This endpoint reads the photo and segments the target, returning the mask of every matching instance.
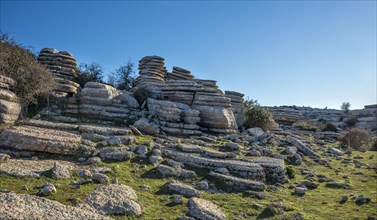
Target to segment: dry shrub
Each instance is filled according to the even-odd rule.
[[[340,142],[342,146],[345,146],[353,148],[357,150],[359,150],[367,148],[371,145],[372,140],[372,136],[371,132],[367,130],[362,128],[358,128],[354,127],[347,130],[340,138]]]
[[[23,115],[27,112],[29,105],[37,105],[43,100],[47,99],[57,84],[54,76],[50,71],[40,64],[37,61],[31,50],[11,39],[5,34],[0,34],[0,74],[7,76],[15,80],[14,90],[16,94],[20,99],[20,103],[23,109]]]

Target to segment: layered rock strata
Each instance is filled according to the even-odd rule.
[[[137,115],[139,111],[139,106],[138,102],[134,99],[132,95],[124,91],[117,90],[111,86],[99,83],[93,82],[87,82],[77,98],[73,97],[68,99],[65,112],[70,113],[84,115],[89,118],[92,118],[102,120],[119,121],[124,122],[133,121],[137,120]]]
[[[68,95],[71,95],[77,92],[80,86],[76,83],[71,80],[79,73],[77,68],[77,64],[76,60],[71,53],[64,51],[59,51],[55,49],[51,48],[43,48],[40,52],[38,56],[38,62],[45,65],[55,76],[58,82],[58,86],[55,93],[56,96],[64,97]]]
[[[0,75],[0,125],[3,124],[12,123],[17,120],[18,117],[21,111],[21,107],[19,103],[19,99],[13,91],[13,87],[15,83],[13,79]]]

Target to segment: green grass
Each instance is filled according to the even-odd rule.
[[[202,193],[202,198],[207,199],[218,205],[225,213],[228,219],[256,219],[265,207],[272,202],[279,202],[293,209],[287,214],[301,213],[305,219],[365,219],[369,216],[377,216],[377,177],[376,170],[365,168],[369,167],[377,167],[377,152],[366,151],[368,152],[353,152],[351,157],[358,155],[365,157],[359,160],[367,165],[357,168],[352,163],[346,166],[339,160],[332,159],[329,163],[332,168],[317,164],[309,159],[300,166],[292,166],[297,176],[288,183],[278,187],[278,191],[264,191],[265,198],[261,200],[244,196],[240,193],[233,192],[220,194]],[[154,167],[147,164],[139,158],[135,158],[131,161],[105,163],[101,164],[110,167],[112,171],[108,174],[110,178],[117,177],[120,183],[128,185],[136,191],[139,202],[143,208],[143,215],[136,218],[124,216],[110,216],[116,219],[175,219],[186,214],[188,199],[184,198],[184,203],[176,206],[170,206],[171,199],[163,200],[167,194],[162,191],[163,185],[170,179],[162,179]],[[60,184],[57,193],[47,197],[61,202],[68,205],[74,205],[82,200],[100,184],[87,184],[78,189],[68,184],[74,179],[78,179],[75,176],[67,180],[54,180],[46,177],[36,178],[17,178],[6,175],[0,173],[0,188],[22,193],[34,194],[38,191],[37,187],[42,185],[47,181]],[[291,196],[293,189],[288,189],[289,184],[297,184],[306,178],[300,174],[299,167],[306,167],[312,172],[325,175],[330,179],[341,182],[345,182],[343,176],[348,174],[351,190],[326,188],[324,183],[320,183],[318,189],[308,190],[304,197]],[[351,198],[350,194],[363,195],[372,199],[371,203],[358,206]],[[342,195],[348,196],[348,201],[344,204],[339,204]],[[151,188],[147,191],[141,191],[137,188],[142,185],[146,185]],[[200,175],[196,180],[202,179],[207,172],[201,170],[198,174]],[[255,208],[252,204],[260,204],[264,208]],[[335,169],[341,169],[340,173],[336,174]],[[364,175],[356,175],[355,172],[362,172]],[[373,154],[375,159],[369,159]],[[144,137],[138,141],[143,142]],[[365,178],[368,182],[362,182]]]

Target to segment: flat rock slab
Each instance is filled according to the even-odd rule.
[[[112,219],[98,214],[92,211],[64,205],[58,202],[36,196],[11,193],[0,193],[0,199],[1,203],[0,210],[0,219],[16,219],[20,220],[33,219],[59,220],[72,219],[99,219],[103,220]]]
[[[194,197],[189,200],[188,207],[189,205],[189,210],[188,214],[193,217],[200,220],[225,220],[226,218],[225,214],[220,210],[218,206],[209,201],[202,199]]]
[[[36,151],[52,153],[71,155],[76,154],[80,144],[81,136],[70,132],[55,130],[24,125],[22,126],[18,126],[8,129],[4,131],[0,134],[0,146],[4,147],[17,149],[19,150]]]
[[[112,185],[107,185],[99,187],[91,194],[86,198],[86,205],[90,206],[93,209],[100,213],[105,214],[128,215],[135,216],[141,215],[142,211],[140,206],[137,202],[137,196],[133,189],[128,186],[124,185],[120,185],[110,184]]]
[[[0,163],[0,173],[5,174],[6,174],[17,177],[40,177],[42,173],[51,169],[57,161],[55,160],[31,160],[13,159],[9,159],[8,161],[4,163]],[[58,161],[59,165],[63,165],[69,169],[73,169],[75,165],[73,163],[65,161]]]

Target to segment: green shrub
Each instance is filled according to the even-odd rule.
[[[315,132],[320,130],[319,129],[318,127],[311,124],[306,121],[302,121],[304,122],[298,122],[294,124],[293,123],[293,127],[301,130],[311,131]]]
[[[290,179],[294,179],[296,174],[294,169],[290,166],[286,166],[287,174],[287,175],[289,178]]]
[[[357,117],[351,117],[353,118],[346,119],[345,122],[346,126],[349,127],[354,127],[358,121]]]
[[[367,148],[372,144],[372,136],[370,132],[370,131],[361,128],[357,128],[355,127],[349,129],[341,136],[339,140],[342,146],[345,146],[353,148],[357,150],[359,150]]]
[[[250,100],[246,100],[245,102],[245,106],[247,109],[245,115],[245,121],[243,125],[248,128],[255,127],[259,127],[265,130],[266,130],[270,129],[274,127],[275,123],[273,119],[272,114],[269,110],[260,106],[257,102],[257,101]]]
[[[14,40],[10,38],[5,34],[0,34],[0,74],[12,78],[16,83],[14,87],[15,94],[20,98],[20,103],[22,107],[22,114],[25,115],[28,113],[28,107],[32,105],[36,105],[46,100],[47,100],[51,93],[57,85],[54,75],[46,68],[37,62],[34,55],[30,49],[18,43]]]

